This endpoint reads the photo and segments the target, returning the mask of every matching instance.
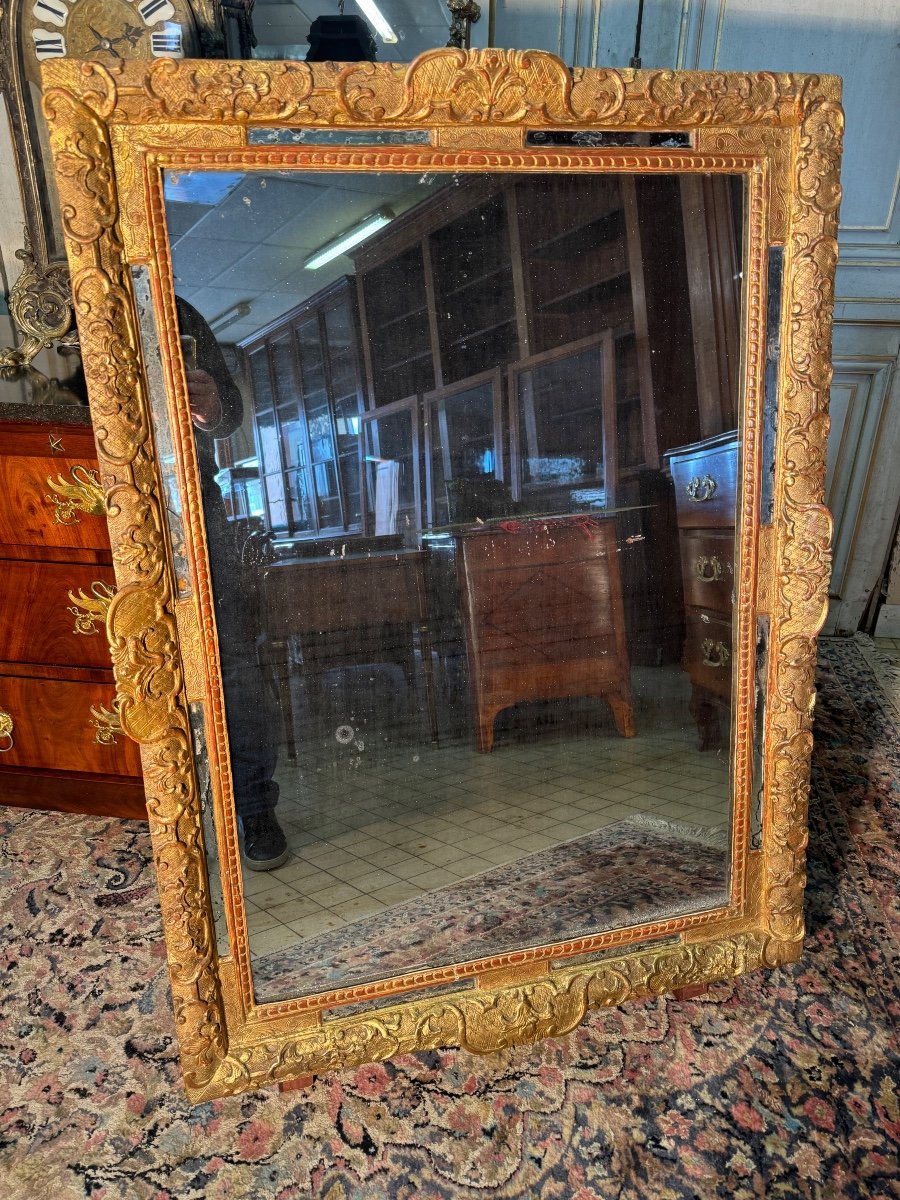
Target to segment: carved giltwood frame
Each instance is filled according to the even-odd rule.
[[[800,955],[815,639],[826,614],[831,519],[822,505],[842,122],[839,79],[818,76],[575,69],[540,51],[430,51],[411,65],[184,61],[130,62],[114,72],[95,64],[53,63],[44,68],[45,95],[118,584],[107,614],[121,728],[140,743],[186,1088],[195,1101],[418,1049],[460,1045],[479,1052],[567,1032],[589,1009],[793,961]],[[740,548],[731,899],[726,907],[580,939],[276,1004],[257,1005],[253,994],[234,821],[208,565],[186,391],[179,357],[161,185],[162,169],[224,168],[608,170],[742,172],[747,180],[743,363],[743,479],[739,503]],[[145,267],[159,327],[168,412],[184,509],[185,545],[175,545],[166,518],[140,333],[132,267]],[[199,714],[208,748],[231,953],[217,953],[191,739]],[[430,145],[255,145],[248,130],[276,126],[428,130]],[[525,148],[527,129],[687,130],[686,147]],[[772,462],[762,464],[768,248],[785,250],[780,330],[769,330],[777,356],[777,431]],[[748,848],[757,618],[769,623],[762,773],[764,812],[760,849]],[[759,522],[759,495],[764,468],[774,470],[772,522]],[[428,996],[423,986],[474,979],[474,989]],[[355,1003],[351,1015],[322,1017],[324,1003]],[[378,997],[389,1006],[359,1011],[360,1002]]]

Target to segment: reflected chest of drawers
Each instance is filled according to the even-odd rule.
[[[698,728],[701,750],[717,748],[723,742],[722,722],[729,716],[732,687],[732,615],[735,578],[735,537],[738,442],[735,430],[669,452],[665,457],[675,491],[685,610],[685,634],[683,665],[692,685],[691,711]]]
[[[578,515],[493,522],[457,533],[457,564],[475,722],[475,740],[478,751],[489,752],[493,747],[495,718],[502,710],[526,703],[599,696],[609,704],[618,733],[625,737],[635,736],[623,602],[614,519]]]
[[[105,633],[105,613],[115,588],[106,524],[100,493],[92,431],[88,425],[50,425],[36,422],[0,422],[0,804],[141,818],[146,816],[138,748],[118,730],[113,677]]]

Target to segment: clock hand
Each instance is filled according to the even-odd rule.
[[[87,26],[97,39],[97,44],[88,51],[88,53],[93,53],[97,51],[103,51],[109,53],[114,57],[119,59],[122,57],[115,48],[114,43],[124,40],[123,37],[112,39],[102,34],[92,26]]]

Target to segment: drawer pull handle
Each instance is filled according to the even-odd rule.
[[[695,563],[695,572],[699,580],[703,582],[717,582],[723,577],[724,569],[722,562],[714,555],[709,557],[704,556],[697,559]]]
[[[123,733],[118,709],[119,701],[117,697],[109,710],[101,705],[90,707],[91,720],[90,724],[95,728],[94,743],[101,745],[118,745],[116,735]]]
[[[705,638],[702,643],[703,665],[713,668],[724,668],[730,660],[730,651],[724,642]]]
[[[68,591],[68,599],[73,603],[66,610],[75,617],[73,632],[77,635],[95,635],[99,632],[98,623],[105,626],[106,615],[115,592],[114,588],[102,581],[93,581],[88,595],[80,588],[78,592]]]
[[[0,709],[0,753],[8,752],[14,748],[14,744],[13,732],[14,724],[12,715]]]
[[[685,488],[691,502],[700,503],[711,500],[717,489],[717,482],[711,475],[707,474],[701,477],[693,477]]]
[[[46,497],[53,507],[55,522],[62,525],[71,525],[79,523],[78,511],[95,516],[102,516],[105,512],[105,507],[102,487],[97,473],[81,464],[76,464],[70,470],[71,479],[67,480],[63,475],[57,475],[56,481],[49,475],[46,482],[54,494]]]

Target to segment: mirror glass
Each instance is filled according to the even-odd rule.
[[[721,175],[346,173],[328,171],[168,173],[164,190],[182,349],[193,415],[213,585],[256,998],[263,1001],[317,993],[720,906],[728,901],[734,656],[743,178]]]

